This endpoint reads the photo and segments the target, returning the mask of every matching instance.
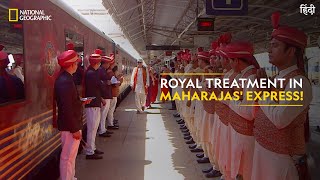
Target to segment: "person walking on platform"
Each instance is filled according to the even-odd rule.
[[[85,73],[84,78],[84,87],[83,89],[85,97],[94,97],[90,104],[85,105],[85,109],[87,120],[87,144],[85,149],[86,153],[86,159],[102,159],[101,154],[105,154],[103,152],[96,149],[95,140],[101,116],[101,105],[105,106],[105,102],[101,95],[101,89],[103,85],[99,78],[99,74],[98,69],[100,65],[101,61],[101,56],[98,54],[90,54],[89,61],[90,65]]]
[[[251,180],[296,180],[309,179],[307,171],[306,146],[305,137],[306,132],[305,127],[308,127],[307,120],[307,115],[312,97],[312,91],[310,82],[304,73],[304,61],[303,59],[304,51],[307,45],[307,35],[303,32],[295,28],[287,26],[278,26],[280,16],[277,12],[272,15],[272,21],[274,29],[271,35],[271,40],[269,50],[269,62],[277,67],[280,72],[273,78],[284,78],[283,89],[259,89],[262,91],[289,91],[294,92],[296,91],[303,92],[303,100],[297,101],[274,101],[269,98],[264,101],[257,101],[261,105],[269,105],[267,106],[260,106],[256,111],[256,116],[254,124],[254,133],[255,141],[252,176]],[[294,79],[298,81],[302,80],[302,87],[290,88],[288,83],[290,78]],[[263,78],[267,78],[266,72],[262,69],[257,70],[257,79]],[[301,106],[289,106],[297,104]]]
[[[147,91],[149,82],[149,74],[145,67],[143,67],[142,62],[142,60],[138,60],[138,64],[137,67],[134,68],[132,73],[130,86],[135,93],[135,98],[137,109],[137,113],[139,114],[143,112],[145,110],[146,96]]]
[[[154,80],[154,84],[152,90],[152,94],[150,98],[151,104],[154,103],[155,103],[156,99],[157,100],[159,84],[159,80],[158,76],[159,76],[155,70],[156,69],[151,69],[151,71],[153,74]]]
[[[110,107],[111,101],[113,97],[112,96],[111,78],[110,74],[108,77],[107,70],[110,66],[111,61],[112,62],[111,58],[110,58],[106,56],[102,56],[101,59],[101,65],[98,70],[100,80],[103,82],[101,95],[105,102],[105,105],[101,107],[101,115],[99,129],[99,133],[98,131],[99,136],[104,137],[110,137],[113,132],[107,131],[106,125],[106,121],[107,117]]]
[[[53,123],[54,127],[58,126],[57,127],[60,132],[61,136],[61,143],[62,149],[60,157],[60,180],[69,180],[75,178],[75,162],[82,134],[81,130],[83,125],[82,120],[82,103],[80,99],[76,86],[73,80],[72,74],[76,72],[78,65],[76,64],[80,61],[76,52],[72,50],[69,50],[64,52],[57,57],[61,70],[60,74],[57,78],[54,85],[54,110]],[[56,109],[56,103],[58,107],[58,118],[56,118]],[[91,103],[91,99],[83,102],[85,104]]]
[[[111,77],[112,91],[112,97],[113,97],[108,115],[108,128],[111,129],[115,129],[113,130],[119,129],[119,125],[115,125],[119,122],[114,120],[114,114],[116,107],[117,103],[117,99],[120,93],[120,88],[122,81],[123,83],[123,78],[122,74],[119,74],[118,70],[118,66],[115,66],[115,62],[113,60],[112,64],[111,69],[112,67],[110,74],[111,72],[112,79]]]

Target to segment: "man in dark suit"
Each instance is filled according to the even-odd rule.
[[[58,63],[61,67],[61,73],[57,78],[54,85],[55,101],[57,102],[58,110],[58,116],[57,120],[58,130],[61,132],[62,150],[60,158],[60,176],[62,180],[74,179],[75,175],[75,161],[79,146],[82,135],[82,103],[75,85],[72,74],[76,72],[78,66],[77,64],[79,60],[76,52],[72,50],[69,50],[64,52],[58,56]],[[90,103],[90,100],[82,102],[85,104]],[[55,103],[53,107],[55,112]],[[54,123],[55,121],[55,114],[54,116]]]
[[[101,63],[101,55],[97,54],[92,54],[89,58],[90,65],[87,70],[84,77],[84,93],[85,97],[95,97],[90,104],[85,105],[85,110],[87,118],[87,138],[86,155],[86,159],[102,159],[101,154],[105,154],[101,151],[97,150],[95,144],[95,140],[101,116],[101,105],[105,106],[106,104],[105,100],[102,97],[101,90],[102,92],[103,83],[100,79],[98,69]]]
[[[102,97],[106,103],[105,105],[101,107],[101,115],[99,127],[99,131],[98,133],[100,137],[111,137],[111,134],[113,134],[113,132],[107,130],[106,125],[106,121],[107,117],[110,107],[111,102],[113,98],[112,93],[111,77],[107,72],[108,68],[111,66],[111,62],[112,62],[111,58],[106,56],[102,56],[101,65],[98,70],[99,73],[99,77],[102,82],[104,82],[103,84],[101,94],[102,92]]]

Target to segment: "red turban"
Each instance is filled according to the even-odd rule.
[[[279,25],[280,14],[277,12],[274,13],[273,13],[271,17],[272,21],[272,26],[273,24],[274,29],[271,36],[276,39],[280,41],[296,47],[301,49],[303,52],[307,45],[307,36],[304,32],[297,29],[297,28],[286,26],[279,26]],[[299,56],[301,57],[297,57],[297,64],[300,70],[304,72],[304,66],[303,53]]]
[[[68,43],[67,46],[67,50],[74,50],[74,44],[72,43]]]
[[[210,59],[210,53],[205,51],[201,51],[203,52],[199,52],[197,55],[198,59],[204,60],[205,61],[209,61]]]
[[[91,54],[89,58],[90,65],[91,64],[96,64],[100,62],[101,62],[101,55],[99,54]]]
[[[67,50],[60,54],[57,58],[58,60],[58,64],[62,67],[68,67],[72,65],[73,63],[77,62],[81,62],[81,61],[78,56],[76,52],[73,50]]]
[[[97,54],[102,55],[102,50],[98,49],[97,48],[94,52],[94,54]]]
[[[228,58],[240,58],[244,60],[251,65],[254,65],[258,70],[260,67],[258,63],[253,55],[254,51],[253,45],[251,43],[247,42],[242,42],[238,41],[240,42],[233,42],[229,44],[222,50]]]

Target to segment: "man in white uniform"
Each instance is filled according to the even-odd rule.
[[[254,125],[255,146],[254,151],[252,175],[252,180],[289,180],[308,179],[306,174],[300,171],[300,175],[297,169],[301,169],[301,165],[306,165],[305,152],[306,154],[305,139],[305,128],[307,115],[310,103],[312,99],[312,94],[311,85],[308,79],[304,74],[304,62],[303,58],[304,50],[307,45],[307,37],[305,33],[295,28],[284,26],[278,26],[279,19],[279,15],[273,14],[272,21],[273,19],[274,30],[272,33],[272,38],[269,49],[269,62],[278,68],[279,74],[274,78],[286,78],[283,89],[271,89],[274,91],[303,91],[303,100],[299,101],[274,101],[269,99],[257,102],[262,105],[269,105],[258,107]],[[288,81],[291,77],[299,82],[302,78],[302,87],[290,88]],[[268,78],[264,70],[258,70],[257,74],[257,78]],[[300,106],[288,106],[297,104]]]
[[[137,108],[137,112],[138,114],[143,112],[145,109],[146,98],[147,90],[149,82],[149,74],[145,67],[143,66],[142,61],[143,60],[138,60],[138,65],[133,70],[132,76],[131,77],[131,81],[130,85],[132,89],[135,93],[135,99]]]

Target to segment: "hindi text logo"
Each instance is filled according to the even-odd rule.
[[[309,6],[306,4],[301,4],[300,7],[300,13],[306,15],[312,14],[311,15],[315,14],[315,11],[316,7],[312,4],[309,5]]]

